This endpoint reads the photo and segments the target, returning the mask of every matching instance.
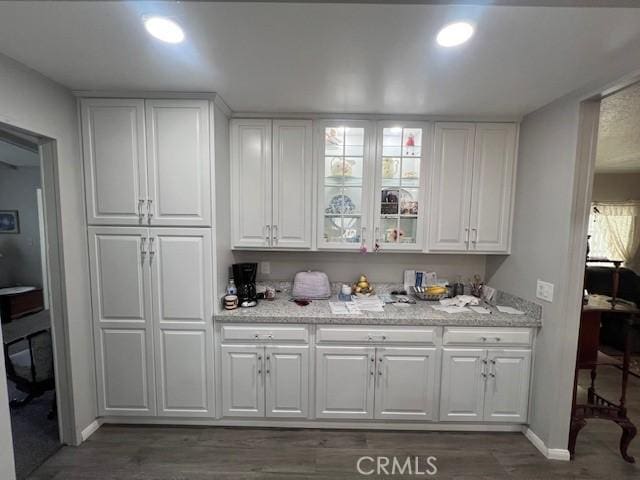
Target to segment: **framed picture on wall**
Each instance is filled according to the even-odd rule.
[[[18,234],[20,230],[19,229],[19,220],[18,211],[8,210],[0,210],[0,234]]]

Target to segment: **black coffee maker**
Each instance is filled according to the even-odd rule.
[[[256,282],[258,263],[240,263],[232,265],[234,281],[237,287],[238,298],[240,307],[252,307],[257,305]]]

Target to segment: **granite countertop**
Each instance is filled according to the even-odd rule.
[[[540,316],[525,310],[527,314],[519,315],[501,313],[494,307],[483,305],[491,310],[492,314],[478,314],[473,311],[451,314],[430,308],[439,302],[420,301],[407,307],[398,307],[393,304],[385,305],[383,312],[366,312],[356,315],[340,315],[332,314],[328,300],[315,300],[303,307],[289,301],[289,295],[281,292],[275,300],[261,300],[255,308],[240,308],[230,311],[222,311],[214,315],[215,321],[228,322],[336,324],[365,325],[399,325],[444,326],[540,327],[542,323]],[[512,302],[510,306],[517,308],[521,305]],[[509,305],[506,301],[500,305]],[[338,301],[336,297],[330,301]]]

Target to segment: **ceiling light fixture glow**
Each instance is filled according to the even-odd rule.
[[[164,42],[175,44],[182,42],[185,37],[185,35],[181,27],[175,22],[169,18],[157,16],[151,16],[143,18],[144,25],[147,31],[154,37]]]
[[[474,27],[470,24],[466,22],[458,22],[447,25],[438,32],[436,40],[438,44],[444,47],[452,47],[460,45],[469,40],[474,35]]]

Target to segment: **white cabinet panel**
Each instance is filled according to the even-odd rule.
[[[148,368],[148,346],[149,342],[147,330],[142,329],[116,329],[104,328],[99,330],[99,371],[99,402],[101,415],[153,415],[155,408],[153,385],[149,380],[153,375]]]
[[[209,229],[152,229],[151,233],[149,250],[154,290],[154,310],[159,323],[171,323],[182,325],[189,323],[199,324],[200,328],[211,323],[212,305],[212,256],[211,233]]]
[[[265,348],[266,402],[266,416],[271,417],[300,417],[304,418],[308,416],[309,380],[308,347],[269,347]]]
[[[144,102],[140,100],[112,99],[82,99],[81,104],[83,150],[88,224],[108,224],[137,225],[143,223],[142,208],[147,198],[147,186],[144,115]]]
[[[377,348],[376,367],[377,371],[375,405],[375,417],[382,419],[433,420],[434,414],[437,386],[436,374],[438,363],[438,357],[436,348]]]
[[[222,399],[222,412],[224,416],[239,417],[264,417],[264,378],[262,372],[264,366],[263,347],[257,346],[234,346],[221,346]]]
[[[494,422],[527,423],[531,350],[511,350],[488,350],[488,373],[484,412],[484,421]]]
[[[312,236],[312,125],[310,120],[273,120],[273,201],[272,244],[273,248],[287,249],[300,248],[311,248]]]
[[[318,418],[373,419],[374,393],[375,348],[367,347],[316,347],[316,414]]]
[[[149,283],[150,273],[142,262],[147,229],[131,227],[89,227],[89,233],[92,303],[96,360],[99,415],[155,415],[155,390],[151,317],[151,305]]]
[[[204,100],[147,100],[145,104],[146,116],[148,164],[150,200],[151,225],[198,226],[211,226],[211,166],[209,151],[209,109],[208,102]]]
[[[156,344],[158,398],[159,415],[180,416],[200,416],[213,414],[213,392],[212,257],[211,232],[207,229],[163,229],[150,229],[149,258],[152,275],[154,328]]]
[[[454,349],[444,348],[442,356],[442,377],[441,386],[440,421],[483,421],[483,409],[485,384],[483,364],[487,352],[482,349]]]
[[[469,235],[469,221],[473,165],[475,124],[467,123],[436,123],[434,137],[434,148],[432,162],[432,174],[428,250],[433,251],[466,251],[468,247]]]
[[[145,251],[147,229],[141,228],[110,227],[89,227],[89,242],[91,266],[91,279],[93,310],[97,323],[108,322],[147,324],[150,320],[150,310],[148,286],[149,271],[143,263]]]
[[[511,227],[511,211],[513,191],[515,163],[516,125],[507,123],[487,124],[477,124],[476,131],[471,210],[471,241],[470,245],[472,250],[486,252],[507,252],[509,248]]]
[[[230,147],[231,169],[231,214],[232,246],[237,247],[271,247],[272,185],[272,160],[271,156],[272,124],[271,120],[255,119],[233,119],[231,123],[231,138]]]
[[[208,384],[210,380],[206,377],[212,372],[207,371],[209,350],[207,344],[206,331],[160,330],[160,338],[156,338],[158,354],[157,358],[158,384],[158,409],[160,415],[181,416],[204,416],[210,412]]]

